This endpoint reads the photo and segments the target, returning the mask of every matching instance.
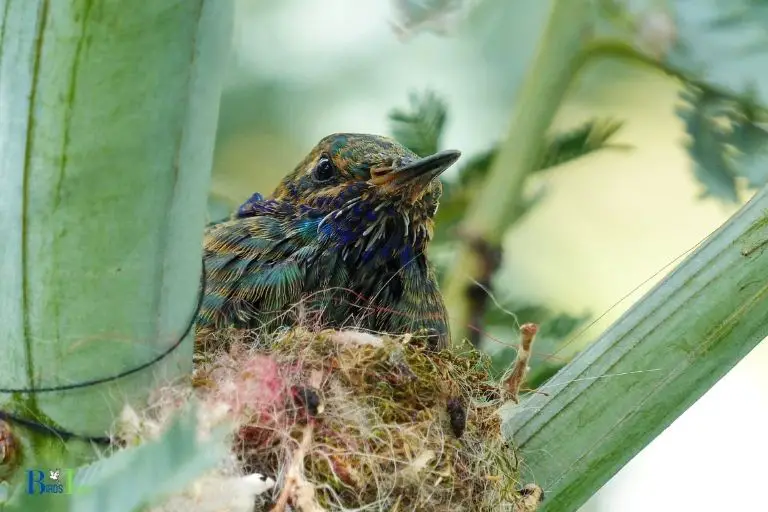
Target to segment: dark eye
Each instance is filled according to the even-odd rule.
[[[334,177],[335,173],[334,167],[329,158],[323,156],[318,162],[316,166],[313,171],[313,178],[318,182],[325,182],[329,180]]]

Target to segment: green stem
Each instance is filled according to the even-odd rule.
[[[768,286],[764,277],[768,274],[768,190],[767,186],[710,237],[674,271],[629,310],[596,341],[542,387],[547,394],[535,394],[509,410],[504,423],[504,431],[520,447],[528,476],[543,487],[547,496],[543,510],[576,510],[636,454],[709,389],[768,334]]]
[[[470,207],[462,229],[468,240],[459,248],[454,265],[455,271],[449,273],[443,292],[449,315],[454,342],[459,342],[466,337],[470,315],[468,292],[473,282],[483,270],[482,257],[469,240],[481,240],[493,246],[499,243],[508,219],[520,206],[525,178],[535,168],[542,151],[546,133],[576,73],[581,66],[583,55],[584,32],[588,25],[590,14],[590,0],[553,0],[548,22],[539,42],[538,50],[520,91],[512,118],[507,141],[501,149],[480,192]]]
[[[170,346],[185,330],[192,319],[199,285],[202,231],[218,110],[220,78],[228,49],[232,2],[228,0],[157,0],[135,3],[99,0],[0,0],[0,259],[0,388],[7,390],[57,386],[108,377],[147,362]],[[153,387],[191,371],[191,343],[185,343],[160,363],[126,378],[63,392],[0,392],[0,407],[24,418],[85,436],[104,436],[126,401],[140,407]],[[93,456],[95,450],[85,443],[63,443],[54,435],[35,435],[28,429],[12,425],[24,448],[21,468],[72,467],[80,455]]]
[[[477,247],[498,245],[510,218],[519,208],[526,178],[536,165],[546,133],[576,74],[588,64],[600,58],[615,58],[647,66],[717,97],[728,98],[741,103],[755,105],[751,98],[695,79],[684,72],[636,49],[630,44],[618,40],[604,39],[584,43],[583,32],[588,22],[584,2],[557,0],[552,3],[552,11],[532,68],[527,75],[516,104],[507,140],[495,161],[482,189],[468,210],[468,216],[462,226],[462,234],[468,239],[459,247],[454,265],[455,271],[449,273],[443,291],[449,314],[451,330],[455,344],[467,337],[472,319],[472,304],[468,293],[487,271],[487,264]],[[764,106],[753,106],[765,113]]]

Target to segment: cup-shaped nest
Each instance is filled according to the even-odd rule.
[[[219,331],[198,342],[198,347],[212,346],[228,348],[198,356],[195,383],[201,394],[228,404],[238,417],[240,426],[233,447],[245,471],[266,474],[277,481],[272,500],[279,500],[289,485],[311,486],[312,499],[325,510],[428,510],[435,511],[486,510],[518,510],[523,497],[518,491],[516,453],[501,437],[499,410],[504,396],[490,377],[490,359],[470,347],[434,352],[417,336],[392,337],[353,332],[324,331],[316,333],[297,328],[276,336],[266,336],[254,331],[232,330]]]

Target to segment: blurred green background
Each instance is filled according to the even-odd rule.
[[[391,24],[401,20],[395,5],[408,3],[383,0],[282,0],[239,0],[230,66],[222,101],[211,194],[211,217],[222,217],[254,192],[268,193],[321,137],[333,132],[391,133],[387,114],[392,108],[407,106],[409,92],[433,90],[448,103],[448,117],[443,146],[462,150],[465,160],[503,139],[522,76],[530,62],[547,13],[548,3],[540,0],[488,0],[465,3],[454,17],[433,19],[429,28],[448,33],[442,36],[423,30],[403,39]],[[539,304],[576,317],[587,315],[596,322],[588,329],[575,331],[561,357],[581,348],[670,270],[675,262],[732,214],[738,206],[699,197],[703,187],[693,178],[681,123],[674,114],[678,85],[661,75],[612,61],[592,65],[580,78],[557,117],[556,128],[567,128],[596,117],[613,117],[626,122],[613,142],[631,146],[630,150],[608,149],[537,175],[528,186],[546,193],[541,202],[510,231],[505,240],[504,263],[495,283],[496,297],[504,303]],[[768,428],[768,381],[761,369],[768,361],[768,347],[764,342],[698,403],[646,449],[587,505],[584,510],[734,510],[758,503],[759,473],[748,462],[768,458],[768,445],[759,432]],[[515,343],[516,321],[510,317],[508,326],[495,326],[485,347],[492,352]],[[711,494],[712,478],[725,472],[740,490]],[[719,444],[736,436],[729,446]]]

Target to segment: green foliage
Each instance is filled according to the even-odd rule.
[[[546,142],[544,153],[541,163],[535,170],[545,170],[582,157],[603,149],[615,148],[625,148],[626,146],[615,145],[609,142],[624,124],[620,121],[609,119],[595,119],[586,122],[571,130],[561,133],[551,135]]]
[[[768,182],[767,131],[764,125],[768,100],[768,33],[765,28],[768,17],[768,3],[764,0],[736,0],[729,2],[714,0],[677,0],[661,3],[654,0],[621,1],[617,0],[599,0],[596,22],[601,31],[629,44],[628,49],[622,49],[614,54],[657,67],[677,78],[683,83],[682,104],[677,113],[684,123],[689,139],[685,144],[693,161],[695,177],[705,186],[702,196],[712,196],[724,201],[735,202],[739,200],[739,181],[745,181],[749,187],[759,187]]]
[[[91,492],[74,496],[72,509],[81,512],[108,510],[112,512],[128,512],[155,502],[159,499],[184,488],[205,472],[213,468],[224,459],[229,449],[227,441],[229,430],[228,426],[220,426],[213,430],[205,441],[199,440],[195,405],[186,408],[171,425],[159,440],[121,451],[82,469],[87,478],[82,483],[92,488]]]
[[[741,95],[750,90],[754,93],[755,100],[764,105],[768,104],[768,33],[765,28],[768,24],[768,3],[764,0],[676,0],[669,3],[674,21],[677,41],[665,61],[694,79],[703,79],[708,84],[726,91],[732,95]]]
[[[730,96],[739,96],[753,89],[756,101],[768,105],[768,33],[764,30],[768,19],[768,1],[758,0],[597,0],[595,27],[602,36],[622,38],[650,57],[658,60],[659,67],[672,69],[692,82],[704,82],[710,87]]]
[[[621,129],[623,123],[612,119],[595,119],[586,122],[568,131],[551,135],[547,138],[540,164],[533,171],[543,171],[604,149],[625,147],[609,143],[610,139]],[[458,184],[464,186],[482,181],[486,176],[498,152],[498,146],[494,147],[473,157],[463,166],[459,175]]]
[[[678,114],[685,123],[686,130],[691,138],[688,147],[690,155],[694,162],[694,171],[697,178],[705,187],[704,196],[711,195],[734,202],[738,199],[736,187],[736,174],[731,157],[726,154],[728,141],[728,135],[725,131],[717,122],[716,117],[718,104],[711,98],[704,95],[697,97],[685,93],[681,93],[682,100],[688,100],[688,105],[679,109]]]
[[[157,441],[144,443],[138,446],[121,450],[90,465],[78,468],[74,483],[80,491],[72,494],[28,495],[23,484],[16,489],[11,503],[4,509],[8,512],[25,512],[33,510],[44,510],[51,512],[132,512],[152,504],[174,492],[182,490],[205,472],[215,467],[227,454],[229,447],[227,440],[229,428],[222,426],[213,430],[209,438],[204,441],[199,441],[196,407],[190,405],[179,415]]]
[[[738,152],[737,161],[739,173],[746,178],[750,187],[756,188],[764,186],[768,181],[768,126],[765,122],[768,118],[763,112],[758,111],[755,105],[745,105],[733,116],[733,125],[732,142]]]
[[[768,131],[759,123],[763,118],[754,104],[746,104],[706,91],[697,90],[689,87],[680,93],[682,106],[676,111],[684,123],[690,140],[686,144],[694,164],[695,175],[705,187],[704,196],[712,196],[732,202],[738,201],[737,178],[743,177],[752,188],[764,185],[768,179]]]
[[[433,154],[439,150],[441,137],[443,132],[447,116],[447,107],[443,100],[430,90],[422,94],[412,93],[409,98],[410,102],[409,109],[395,109],[390,112],[389,117],[392,124],[392,131],[395,138],[401,143],[419,156],[425,156]]]
[[[603,149],[620,147],[609,142],[621,127],[621,123],[610,119],[604,120],[597,119],[586,122],[571,130],[549,136],[539,165],[533,172],[544,171]],[[445,196],[441,203],[437,223],[439,232],[455,229],[479,191],[498,153],[498,145],[469,159],[460,169],[456,181],[445,183]],[[541,189],[532,195],[525,196],[518,209],[509,218],[508,226],[513,225],[544,197],[545,191]]]
[[[433,91],[427,91],[421,94],[411,93],[409,109],[393,109],[389,115],[393,137],[420,156],[432,154],[441,149],[440,143],[447,116],[447,104]],[[468,158],[459,168],[458,176],[453,180],[444,180],[444,194],[437,216],[437,240],[448,238],[448,233],[454,231],[465,214],[468,207],[475,198],[499,151],[499,146],[495,144],[490,149]],[[604,149],[626,147],[610,143],[624,123],[611,119],[593,119],[567,131],[548,135],[539,164],[535,170],[542,171],[577,159]],[[508,219],[510,227],[544,197],[544,191],[540,190],[534,194],[526,197],[517,211]]]

